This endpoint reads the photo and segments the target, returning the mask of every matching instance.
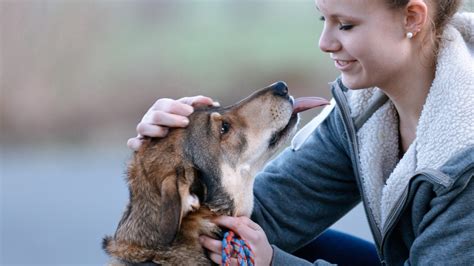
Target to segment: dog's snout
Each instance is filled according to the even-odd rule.
[[[281,81],[277,81],[279,82],[274,83],[272,87],[273,93],[276,95],[285,97],[288,96],[288,88],[285,82]]]

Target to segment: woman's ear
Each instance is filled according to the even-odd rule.
[[[404,25],[406,33],[409,32],[413,34],[410,38],[416,36],[422,29],[426,28],[429,17],[428,7],[426,3],[422,0],[414,0],[409,2],[405,8],[405,18]]]

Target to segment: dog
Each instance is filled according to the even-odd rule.
[[[145,138],[139,150],[135,152],[128,167],[127,178],[129,190],[129,203],[119,223],[114,236],[106,236],[103,241],[103,249],[113,259],[109,262],[113,265],[140,265],[140,263],[153,263],[163,265],[208,265],[212,264],[198,240],[199,234],[221,237],[221,229],[211,222],[211,218],[221,215],[238,216],[250,216],[253,208],[253,190],[254,176],[291,135],[295,132],[298,119],[298,112],[316,106],[327,104],[324,99],[313,97],[312,101],[305,100],[295,101],[288,93],[288,88],[284,82],[277,82],[252,94],[248,97],[229,107],[198,107],[189,118],[190,122],[186,128],[172,128],[166,138]]]

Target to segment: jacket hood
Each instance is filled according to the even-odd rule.
[[[399,143],[398,116],[393,103],[389,100],[370,116],[358,132],[360,168],[363,187],[367,194],[369,205],[379,228],[383,229],[387,218],[406,188],[410,179],[418,172],[428,169],[438,169],[459,151],[474,145],[474,88],[474,13],[463,13],[456,15],[443,33],[443,40],[438,57],[435,76],[420,117],[416,132],[416,138],[402,158],[399,160]],[[365,90],[348,91],[347,94],[352,116],[356,117],[363,113],[370,104],[383,92],[377,88],[370,88]]]

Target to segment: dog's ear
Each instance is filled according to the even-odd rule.
[[[180,226],[181,220],[182,208],[181,204],[181,200],[178,189],[178,176],[171,175],[164,179],[161,185],[161,197],[160,220],[158,226],[158,232],[160,232],[160,239],[161,244],[170,244],[175,238]]]
[[[181,167],[176,167],[175,174],[167,177],[162,181],[161,188],[161,196],[160,221],[158,227],[162,244],[170,244],[175,238],[181,226],[181,223],[184,216],[191,211],[197,210],[200,206],[202,192],[198,189],[202,189],[196,183],[196,177],[195,170],[189,167],[179,166]]]
[[[179,192],[181,197],[182,211],[181,217],[185,217],[189,213],[198,210],[200,207],[202,202],[204,201],[205,189],[200,181],[195,168],[191,166],[183,169],[183,174],[179,177],[181,177],[178,182],[179,186]]]

